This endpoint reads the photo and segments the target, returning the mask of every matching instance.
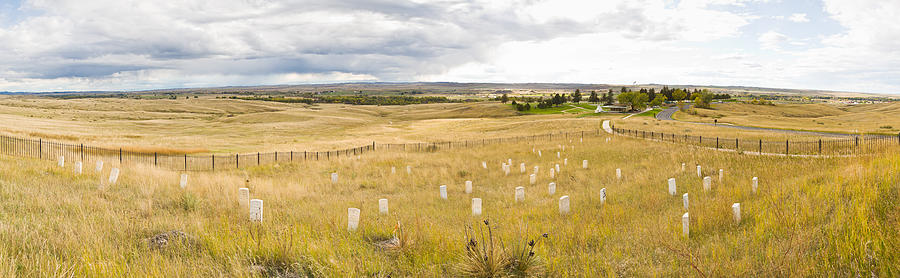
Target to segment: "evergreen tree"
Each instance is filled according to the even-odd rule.
[[[579,89],[576,89],[575,93],[572,96],[572,102],[577,103],[578,103],[581,101],[582,97],[582,95]]]

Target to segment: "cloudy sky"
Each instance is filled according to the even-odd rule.
[[[509,0],[439,1],[375,0],[322,1],[308,0],[0,0],[0,91],[122,90],[243,85],[322,83],[353,81],[401,81],[639,83],[733,85],[840,90],[882,93],[900,93],[900,0],[599,0],[577,1]]]

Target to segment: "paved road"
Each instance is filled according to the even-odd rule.
[[[854,137],[859,136],[854,134],[834,133],[825,132],[807,131],[788,130],[782,129],[768,128],[756,127],[742,126],[730,124],[716,124],[708,123],[688,122],[682,121],[680,122],[688,123],[706,125],[711,126],[733,128],[746,130],[779,132],[784,133],[808,135],[831,137]],[[678,110],[678,106],[674,106],[657,113],[656,118],[660,120],[673,121],[672,115]],[[872,136],[873,138],[878,136],[867,135],[866,137]]]

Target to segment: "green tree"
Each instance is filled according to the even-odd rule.
[[[607,105],[611,105],[616,100],[612,89],[609,89],[607,93],[604,98],[604,103]]]
[[[617,98],[618,102],[623,105],[629,105],[631,108],[631,110],[643,110],[647,105],[648,99],[648,95],[644,93],[638,92],[633,92],[630,91],[619,94]]]
[[[591,93],[589,97],[588,102],[593,103],[598,103],[601,101],[596,92],[597,91],[591,91]]]
[[[703,90],[703,91],[696,93],[692,94],[694,95],[694,103],[695,107],[700,108],[707,108],[707,109],[711,108],[711,102],[713,97],[714,96],[707,91],[708,90]]]
[[[665,102],[667,100],[665,96],[662,94],[656,94],[655,98],[650,102],[650,106],[658,106]],[[649,95],[648,96],[649,98]]]
[[[680,89],[676,89],[672,94],[673,98],[673,100],[678,101],[685,100],[687,93]]]
[[[575,93],[572,96],[572,102],[577,103],[578,103],[581,101],[582,97],[582,95],[579,89],[576,89]]]
[[[509,101],[509,99],[508,95],[504,93],[501,97],[500,99],[502,103],[505,103]]]

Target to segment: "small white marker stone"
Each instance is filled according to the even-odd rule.
[[[538,150],[538,153],[539,157],[542,157],[542,154],[540,150]]]
[[[569,213],[570,209],[570,203],[569,196],[565,195],[567,196],[564,196],[560,197],[559,202],[559,210],[560,214],[565,215]]]
[[[391,169],[391,174],[396,174],[396,168],[392,166]]]
[[[683,205],[685,211],[689,210],[689,197],[688,193],[684,193],[683,196]]]
[[[482,214],[482,199],[478,198],[472,198],[472,212],[473,216],[478,216]]]
[[[448,198],[447,189],[446,185],[441,185],[439,188],[440,194],[440,198],[444,200],[447,200]]]
[[[485,161],[482,161],[482,167],[485,169],[487,169],[487,165]]]
[[[338,174],[336,173],[332,173],[331,176],[331,182],[333,183],[337,183],[338,181]]]
[[[348,231],[353,231],[357,230],[359,224],[360,216],[360,210],[357,208],[348,208]]]
[[[697,165],[697,176],[700,177],[702,176],[701,171],[701,166],[699,165]]]
[[[733,213],[734,215],[734,219],[736,223],[740,223],[741,222],[741,218],[740,203],[734,203],[732,206]]]
[[[675,178],[671,178],[669,179],[668,180],[668,191],[670,195],[675,195],[677,191],[676,190],[676,182]]]
[[[253,221],[261,222],[263,219],[263,201],[259,199],[252,199],[249,203],[249,212],[250,220]]]
[[[511,166],[512,165],[512,161],[510,157],[509,159],[508,157],[507,164]]]
[[[622,169],[618,168],[616,170],[616,175],[617,179],[621,180],[622,176],[621,170]]]
[[[550,168],[550,176],[551,178],[555,178],[555,170],[554,168]]]
[[[531,174],[530,177],[530,184],[535,184],[536,182],[536,176],[535,174]]]
[[[96,162],[95,171],[97,172],[101,172],[103,168],[103,164],[104,164],[102,160]]]
[[[407,174],[411,174],[411,166],[407,165],[406,168],[406,170]]]
[[[472,181],[466,181],[465,184],[465,192],[466,194],[470,194],[472,193],[473,185]]]
[[[65,157],[63,156],[59,156],[58,159],[58,166],[62,168],[63,167],[65,166]]]
[[[752,193],[756,193],[758,185],[758,179],[757,177],[753,177],[752,180]]]
[[[722,182],[724,178],[724,171],[723,169],[719,169],[719,173],[718,180],[720,182]]]
[[[588,160],[583,160],[582,165],[583,169],[587,169],[588,167]]]
[[[564,166],[567,166],[567,159],[568,158],[564,159]]]
[[[539,171],[539,166],[536,166],[532,169],[534,169],[533,172],[533,174],[537,174]]]
[[[249,203],[250,199],[249,190],[248,188],[239,188],[238,198],[240,207],[243,209],[249,210]]]
[[[686,165],[687,164],[683,163],[681,165],[681,170],[682,172],[686,171]]]
[[[556,183],[552,182],[548,184],[548,191],[549,195],[554,195],[556,191]]]
[[[559,164],[555,164],[555,169],[557,173],[560,173],[560,168]]]
[[[682,219],[683,230],[683,234],[685,237],[689,237],[690,231],[690,224],[689,215],[687,212],[683,214]]]
[[[525,188],[520,186],[515,188],[515,201],[517,202],[524,201],[525,195]]]
[[[75,163],[75,174],[78,175],[82,174],[82,165],[83,165],[81,161],[79,161]]]
[[[525,163],[520,163],[520,171],[521,173],[525,173],[526,171],[526,167]]]
[[[112,185],[116,184],[119,174],[119,169],[117,168],[112,168],[108,181],[109,184]]]
[[[560,153],[561,152],[556,152],[556,154],[557,158],[561,158]]]
[[[707,176],[703,178],[703,187],[704,191],[709,191],[711,188],[711,177]]]
[[[600,191],[600,203],[603,204],[605,203],[606,197],[606,188],[602,188]]]
[[[388,204],[388,199],[379,199],[379,212],[382,214],[388,214],[389,209]]]
[[[180,186],[182,189],[186,188],[188,180],[188,175],[186,174],[182,174],[180,180]]]

